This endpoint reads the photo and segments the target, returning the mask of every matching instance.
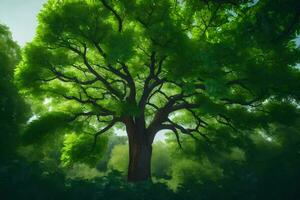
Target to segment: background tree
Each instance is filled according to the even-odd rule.
[[[18,133],[21,124],[25,122],[26,112],[28,111],[13,82],[13,77],[15,66],[19,62],[20,58],[20,49],[18,45],[12,40],[11,34],[6,26],[0,24],[0,47],[1,45],[0,54],[0,119],[0,159],[0,163],[12,158],[15,154],[15,149],[19,141]]]
[[[180,147],[181,143],[180,134],[188,135],[195,139],[206,143],[209,147],[227,148],[231,146],[248,146],[246,134],[253,130],[267,129],[278,123],[292,126],[299,114],[298,106],[300,94],[300,73],[296,66],[300,57],[294,40],[299,32],[299,2],[295,0],[227,1],[170,1],[166,0],[138,1],[131,0],[127,1],[61,1],[49,0],[39,15],[39,24],[35,40],[25,47],[22,61],[16,73],[17,81],[27,95],[42,99],[51,98],[51,108],[54,113],[49,127],[42,116],[29,127],[30,138],[41,138],[54,128],[67,128],[76,132],[68,152],[92,153],[101,148],[98,141],[100,135],[115,128],[125,128],[129,143],[128,181],[148,180],[151,175],[150,164],[154,137],[161,129],[173,132]]]

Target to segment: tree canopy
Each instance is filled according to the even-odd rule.
[[[104,0],[92,1],[67,0],[63,1],[49,0],[38,16],[39,22],[35,39],[24,48],[22,61],[16,71],[16,82],[27,97],[43,100],[50,99],[48,111],[54,113],[53,124],[45,133],[62,128],[77,135],[76,139],[71,140],[72,134],[66,137],[66,145],[72,140],[71,150],[65,152],[76,152],[76,141],[89,141],[81,151],[82,142],[78,142],[80,151],[93,152],[98,143],[99,136],[108,131],[126,128],[130,144],[137,140],[152,144],[155,134],[161,130],[168,130],[174,134],[179,146],[184,146],[181,142],[181,134],[190,136],[213,147],[224,148],[249,145],[246,135],[258,130],[265,134],[276,125],[293,126],[299,118],[300,72],[297,66],[300,58],[299,51],[295,41],[299,32],[299,0],[268,0],[252,1],[242,0],[236,1],[226,0],[180,1],[162,0],[140,1],[131,0],[125,1]],[[34,133],[34,129],[44,128],[43,122],[49,115],[36,113],[41,116],[30,125],[26,135]],[[37,135],[27,137],[34,139],[43,137],[41,131],[37,131]]]

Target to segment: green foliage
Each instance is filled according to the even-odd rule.
[[[281,124],[293,126],[297,121],[298,120],[300,115],[299,110],[296,105],[291,104],[291,103],[286,102],[284,103],[271,103],[268,105],[267,106],[268,110],[270,113],[271,121],[274,121]]]
[[[0,154],[1,159],[11,158],[10,157],[15,154],[15,148],[19,141],[18,133],[20,129],[20,125],[25,122],[28,112],[28,108],[23,100],[20,96],[13,82],[13,74],[16,65],[20,59],[20,48],[12,39],[11,33],[7,27],[0,24],[0,86],[0,149],[1,147]]]
[[[151,164],[152,175],[156,178],[161,179],[168,179],[170,176],[171,167],[172,165],[172,161],[169,149],[167,148],[165,143],[161,142],[155,142],[153,146],[153,154],[151,162],[152,166]]]
[[[26,143],[42,142],[45,137],[50,134],[62,129],[62,128],[66,128],[66,123],[67,125],[71,118],[69,114],[60,112],[50,112],[43,115],[44,116],[39,116],[38,119],[34,120],[27,125],[23,133],[22,138],[23,136],[23,141]]]
[[[205,183],[209,181],[208,180],[212,181],[216,181],[222,178],[223,173],[221,168],[219,168],[210,162],[206,159],[201,160],[200,162],[196,160],[186,159],[181,159],[173,163],[172,168],[172,179],[169,184],[172,188],[176,188],[182,185],[191,183],[200,185]]]
[[[101,137],[101,138],[97,140],[96,145],[94,142],[94,137],[84,134],[78,134],[72,133],[74,134],[68,134],[65,136],[64,145],[62,149],[61,159],[63,166],[69,166],[74,163],[78,162],[81,163],[85,163],[90,165],[93,166],[101,159],[102,155],[105,151],[107,146],[107,137]]]
[[[122,145],[118,145],[114,146],[110,155],[110,159],[108,163],[108,168],[112,170],[116,170],[125,174],[127,172],[128,166],[128,160],[129,162],[128,153],[128,145],[126,144]]]
[[[76,0],[74,1],[67,1],[62,4],[58,2],[53,1],[49,1],[45,6],[42,13],[40,13],[38,17],[40,24],[38,28],[38,38],[45,42],[50,43],[57,43],[62,42],[62,36],[68,36],[72,40],[79,36],[79,39],[83,39],[91,37],[96,42],[103,38],[111,27],[109,23],[105,23],[104,20],[98,20],[101,18],[108,19],[108,11],[100,7],[98,3],[88,3],[88,1],[80,1]]]
[[[52,52],[38,45],[34,44],[28,44],[23,50],[23,56],[24,58],[16,70],[15,75],[15,81],[19,87],[28,87],[29,91],[34,93],[38,92],[38,89],[41,89],[41,86],[36,84],[38,82],[43,80],[47,80],[51,75],[51,70],[53,66],[57,65],[68,64],[70,59],[69,55],[65,52],[61,50],[55,51],[57,52]],[[42,93],[37,93],[40,94]]]
[[[134,36],[133,35],[134,33],[128,30],[129,31],[124,31],[124,32],[120,34],[118,33],[108,35],[106,39],[106,43],[103,44],[105,45],[104,47],[106,51],[109,56],[107,62],[113,63],[117,60],[119,59],[123,61],[127,61],[131,56],[133,53],[133,45],[134,39],[133,41]]]

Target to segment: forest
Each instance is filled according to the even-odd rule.
[[[21,47],[14,39],[9,26],[0,23],[0,200],[153,200],[296,200],[300,198],[300,0],[47,0],[36,17],[38,22],[34,38]]]

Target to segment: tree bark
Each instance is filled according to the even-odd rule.
[[[131,182],[142,181],[146,181],[151,180],[151,162],[152,150],[152,146],[151,144],[135,142],[130,142],[129,145],[129,156],[128,177],[128,181]]]
[[[128,172],[128,176],[127,178],[129,182],[146,181],[151,180],[151,167],[152,145],[152,140],[148,139],[150,138],[146,132],[146,131],[142,123],[134,122],[132,121],[134,120],[129,120],[125,122],[126,126],[126,129],[128,137],[129,145],[129,159]]]

